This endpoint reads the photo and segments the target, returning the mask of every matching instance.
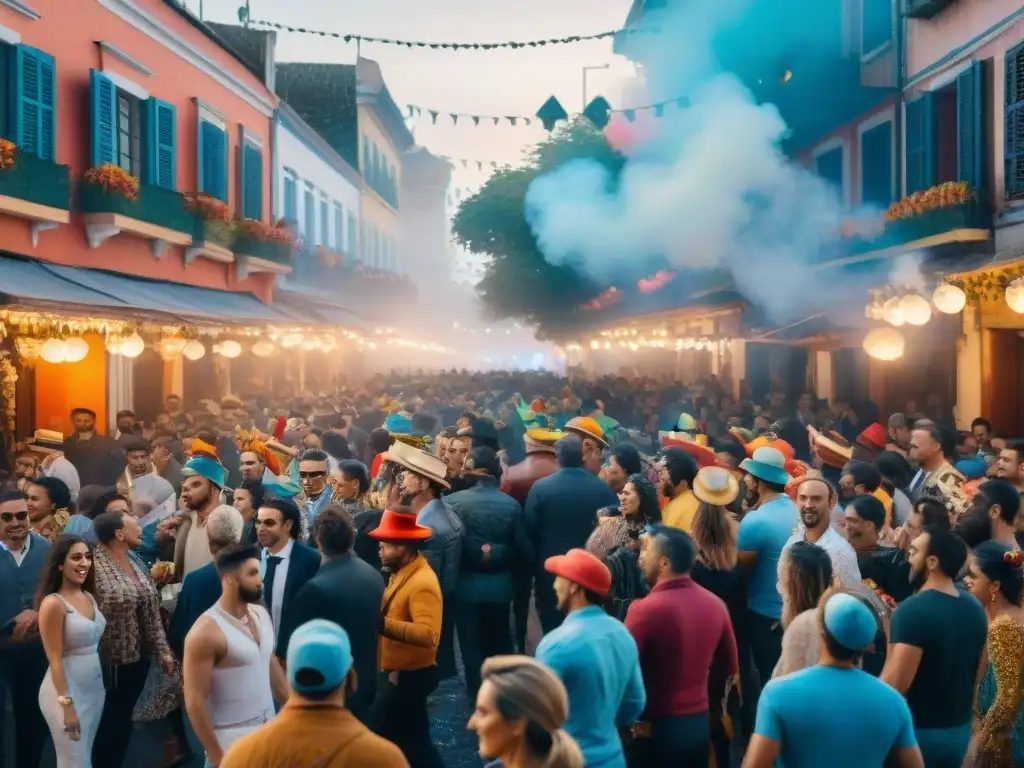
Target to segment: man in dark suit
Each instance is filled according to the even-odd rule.
[[[257,538],[263,550],[261,560],[261,572],[263,576],[263,599],[266,607],[271,616],[275,630],[279,635],[284,607],[293,599],[303,585],[316,575],[321,563],[320,552],[298,541],[300,530],[300,514],[297,506],[290,499],[276,498],[265,500],[257,512]]]
[[[325,619],[341,626],[348,633],[358,683],[356,691],[346,701],[346,706],[364,723],[376,693],[378,628],[385,585],[381,574],[353,553],[355,529],[351,515],[341,505],[329,505],[318,516],[313,527],[313,536],[325,560],[318,573],[304,585],[285,606],[278,635],[277,656],[287,658],[288,645],[294,631],[312,619]]]
[[[536,603],[544,634],[560,626],[562,618],[553,589],[554,576],[544,570],[543,564],[548,557],[565,554],[572,548],[583,548],[596,523],[596,512],[603,507],[618,504],[617,496],[605,482],[583,467],[584,459],[583,443],[577,435],[569,435],[556,442],[556,456],[560,469],[554,474],[536,481],[529,492],[525,509],[525,526],[535,549]]]

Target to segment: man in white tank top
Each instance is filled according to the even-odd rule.
[[[207,753],[207,765],[216,768],[231,743],[268,721],[274,714],[274,700],[283,703],[288,698],[288,684],[283,670],[274,654],[275,638],[270,616],[261,604],[260,551],[255,546],[240,544],[221,551],[214,560],[221,579],[222,593],[220,600],[197,620],[186,637],[183,662],[186,711],[195,732]]]

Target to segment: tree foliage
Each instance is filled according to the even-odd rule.
[[[453,221],[453,231],[457,242],[471,252],[488,256],[491,260],[477,289],[486,308],[497,319],[514,318],[549,329],[571,323],[580,306],[600,294],[604,287],[569,266],[552,264],[546,261],[524,216],[526,194],[531,182],[539,176],[575,159],[593,159],[605,166],[617,177],[625,160],[587,120],[565,124],[532,150],[525,164],[517,168],[506,167],[496,172],[475,195],[463,201]]]

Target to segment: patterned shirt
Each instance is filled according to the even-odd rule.
[[[837,533],[830,525],[826,531],[815,544],[825,550],[829,555],[832,562],[834,578],[838,580],[841,587],[852,588],[862,581],[856,552],[841,534]],[[783,553],[798,541],[806,541],[806,528],[801,524],[787,542],[783,549]],[[780,557],[778,569],[780,582],[782,578],[784,558]]]
[[[112,558],[106,546],[99,545],[94,552],[95,583],[99,607],[107,622],[106,629],[100,641],[100,654],[104,663],[116,666],[138,662],[142,657],[144,644],[148,655],[160,657],[171,654],[160,616],[158,590],[144,566],[129,553],[129,560],[135,572],[134,579]]]

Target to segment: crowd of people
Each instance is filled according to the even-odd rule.
[[[61,768],[123,766],[135,722],[169,722],[167,765],[254,766],[443,766],[431,733],[431,701],[441,679],[461,678],[482,756],[510,768],[605,766],[821,766],[943,766],[1024,764],[1021,670],[1024,664],[1023,456],[982,418],[958,433],[936,399],[882,419],[873,403],[825,403],[806,392],[792,405],[775,391],[758,403],[713,377],[690,386],[618,377],[589,383],[542,373],[453,373],[390,377],[318,397],[228,397],[186,410],[174,395],[151,425],[121,411],[115,435],[100,435],[91,409],[75,409],[72,436],[40,430],[13,451],[0,502],[0,691],[11,693],[17,768],[37,768],[49,737]],[[539,643],[530,638],[533,614],[541,627]]]

